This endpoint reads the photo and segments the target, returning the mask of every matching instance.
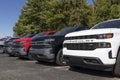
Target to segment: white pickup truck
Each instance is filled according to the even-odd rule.
[[[79,31],[67,34],[65,37],[63,51],[63,56],[65,60],[66,60],[68,64],[71,68],[80,67],[94,69],[99,70],[112,71],[115,76],[120,76],[120,19],[113,19],[115,20],[110,20],[99,23],[89,30]]]
[[[6,39],[7,38],[1,38],[0,41],[0,53],[3,53],[4,51],[4,43]]]

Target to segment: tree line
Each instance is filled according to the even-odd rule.
[[[21,11],[21,15],[19,16],[19,20],[18,20],[13,28],[14,34],[14,36],[21,37],[26,35],[27,34],[36,34],[40,32],[51,30],[60,30],[63,28],[73,26],[87,26],[91,27],[99,22],[106,20],[120,18],[120,0],[92,0],[93,2],[93,4],[88,4],[87,0],[27,0],[26,4],[24,6]]]

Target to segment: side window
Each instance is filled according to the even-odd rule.
[[[107,28],[120,28],[120,20],[113,20],[115,21],[111,21],[103,22],[99,23],[92,28],[92,29],[96,29]]]
[[[51,35],[55,34],[56,33],[52,32],[50,33],[48,34]]]

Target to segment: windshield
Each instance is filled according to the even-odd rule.
[[[5,41],[8,42],[6,41],[11,41],[15,39],[19,39],[17,38],[9,38]]]
[[[45,32],[39,32],[41,33],[37,34],[31,38],[33,38],[40,37],[45,35]]]
[[[25,36],[23,37],[25,38],[30,38],[34,36],[33,34],[29,34]]]
[[[55,32],[55,35],[66,35],[67,33],[75,31],[76,27],[68,27],[70,28],[65,28],[60,31],[59,30],[56,34]]]
[[[113,21],[109,21],[100,23],[94,26],[92,29],[96,29],[109,28],[120,28],[120,20],[115,20]]]
[[[1,38],[0,41],[5,41],[7,39],[5,38]]]

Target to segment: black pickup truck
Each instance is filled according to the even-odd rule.
[[[11,54],[12,50],[13,40],[17,39],[19,38],[8,38],[4,43],[4,47],[5,53],[9,54],[10,52]]]
[[[66,65],[66,63],[64,59],[63,60],[62,51],[64,38],[66,34],[71,32],[83,30],[89,29],[88,28],[84,26],[82,27],[71,27],[65,28],[60,31],[59,31],[53,35],[52,36],[48,36],[40,37],[32,38],[30,51],[29,52],[33,57],[35,59],[39,62],[41,61],[54,62],[58,65]]]

